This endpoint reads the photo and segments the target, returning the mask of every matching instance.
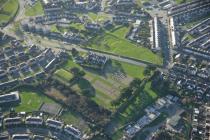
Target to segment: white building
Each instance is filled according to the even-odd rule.
[[[64,124],[63,122],[51,119],[47,119],[46,122],[46,126],[57,129],[61,130],[63,128]]]

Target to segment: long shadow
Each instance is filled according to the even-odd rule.
[[[112,29],[111,32],[113,32],[121,28],[123,28],[123,26],[119,26],[119,27]]]
[[[121,64],[121,63],[114,61],[111,61],[107,62],[105,69],[105,76],[107,74],[111,74],[116,72],[120,72],[119,71],[124,74],[126,75],[126,73],[123,68]]]
[[[83,95],[86,96],[91,97],[95,96],[95,89],[89,81],[83,78],[80,78],[76,83],[81,90]]]

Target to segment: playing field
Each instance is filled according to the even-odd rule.
[[[147,48],[143,47],[133,43],[126,39],[125,38],[125,37],[128,32],[128,27],[119,27],[113,30],[114,31],[104,33],[104,35],[102,35],[98,36],[91,40],[87,46],[85,47],[90,47],[98,50],[105,51],[121,55],[136,58],[142,60],[147,61],[152,63],[161,65],[162,64],[162,60],[161,56],[157,55]]]
[[[27,90],[28,91],[20,91],[21,102],[20,105],[15,108],[17,112],[23,112],[38,111],[40,106],[43,104],[41,103],[55,103],[54,101],[50,99],[46,96],[39,92]]]
[[[18,10],[19,6],[18,0],[0,0],[0,26],[2,26],[6,25],[9,21],[13,19],[16,14]]]

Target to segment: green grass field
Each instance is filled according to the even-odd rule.
[[[55,72],[55,76],[56,76],[67,82],[70,82],[68,81],[72,80],[73,76],[71,73],[63,69],[59,69]]]
[[[61,119],[63,119],[65,123],[71,124],[79,128],[85,133],[91,132],[90,131],[90,129],[86,123],[81,117],[80,115],[75,113],[71,111],[66,111],[68,112],[64,112],[61,116]]]
[[[52,31],[50,32],[59,32],[59,31],[56,26],[57,25],[52,25],[50,30]]]
[[[112,63],[107,65],[104,72],[102,73],[94,71],[84,69],[79,65],[75,63],[70,59],[63,65],[65,66],[61,67],[67,71],[74,67],[77,67],[85,71],[86,74],[84,78],[79,80],[76,85],[72,86],[78,93],[83,91],[84,90],[90,89],[94,92],[95,95],[90,98],[100,105],[108,109],[114,110],[112,109],[114,109],[111,105],[111,101],[115,99],[119,96],[120,92],[121,89],[128,86],[129,83],[125,83],[125,80],[119,81],[121,80],[116,81],[112,79],[111,74],[117,71],[121,71],[127,75],[127,77],[132,78],[139,78],[143,79],[144,77],[143,73],[144,69],[144,67],[142,67],[112,60]],[[110,88],[111,90],[112,88],[113,93],[109,93]],[[101,83],[103,86],[103,88],[101,88]],[[93,88],[95,91],[92,90]]]
[[[109,15],[105,13],[99,13],[89,12],[87,15],[95,22],[102,22],[108,19],[109,19]]]
[[[85,29],[83,24],[79,23],[72,23],[68,26],[74,28],[80,31]]]
[[[13,19],[16,14],[18,10],[19,6],[18,0],[0,0],[0,5],[1,3],[0,8],[0,26],[3,26],[9,22],[9,21]]]
[[[102,35],[96,37],[92,40],[89,43],[86,47],[88,47],[103,51],[105,51],[121,55],[136,58],[142,60],[147,61],[152,63],[161,65],[162,63],[162,59],[159,55],[155,54],[150,50],[147,48],[131,43],[129,40],[125,39],[125,36],[128,31],[128,28],[126,27],[121,27],[111,32],[107,32]]]
[[[35,5],[31,6],[33,7],[27,6],[26,8],[25,15],[28,16],[35,16],[44,14],[44,11],[40,0],[38,0]]]
[[[21,91],[20,92],[21,101],[20,105],[15,108],[17,112],[24,112],[37,111],[43,102],[44,103],[54,103],[54,101],[48,98],[48,97],[37,91],[32,91],[28,90],[24,91],[25,90]]]
[[[128,63],[122,62],[114,61],[113,60],[113,65],[117,65],[115,64],[114,63],[116,62],[120,64],[124,72],[131,77],[136,78],[138,78],[143,79],[144,77],[143,73],[144,71],[144,67],[139,66],[130,64]]]
[[[178,4],[189,2],[193,1],[191,0],[176,0],[174,1]]]
[[[154,91],[151,89],[151,82],[147,82],[144,89],[144,92],[148,94],[152,99],[156,99],[158,96],[158,94]]]
[[[152,104],[158,97],[158,93],[154,92],[151,88],[151,82],[149,81],[147,81],[145,85],[143,90],[142,91],[138,91],[139,93],[132,102],[129,101],[127,106],[124,111],[123,111],[113,119],[111,124],[113,124],[113,128],[111,130],[114,128],[117,130],[114,134],[113,136],[114,140],[116,138],[122,138],[122,132],[121,134],[122,129],[119,129],[126,125],[128,123],[136,120],[141,117],[140,116],[144,115],[144,111],[143,111],[145,107]]]

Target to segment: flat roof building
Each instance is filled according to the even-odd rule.
[[[14,117],[10,118],[5,118],[4,121],[4,125],[7,126],[14,125],[18,125],[22,123],[22,121],[21,117]]]
[[[26,117],[25,123],[29,125],[42,125],[43,123],[43,119],[39,117],[27,116],[29,117]]]
[[[64,124],[63,122],[56,120],[51,119],[47,119],[46,122],[46,124],[47,126],[52,128],[61,130],[63,128]]]
[[[17,91],[13,92],[12,92],[8,94],[0,95],[0,105],[8,104],[7,105],[9,104],[7,103],[16,103],[20,101],[19,92]]]
[[[171,41],[172,47],[177,47],[177,43],[175,29],[174,21],[173,17],[170,17],[169,20],[169,27],[170,31]]]
[[[64,129],[64,133],[65,132],[75,137],[76,138],[80,139],[81,137],[81,132],[77,129],[75,128],[71,125],[66,125]]]
[[[12,136],[12,140],[30,140],[30,135],[28,134],[15,134]]]
[[[154,38],[153,40],[154,42],[154,48],[152,49],[159,50],[160,50],[161,41],[160,38],[160,32],[159,25],[160,27],[159,22],[157,15],[156,17],[154,17],[153,21],[153,25],[154,31],[153,29],[154,33],[154,36],[153,34]]]

